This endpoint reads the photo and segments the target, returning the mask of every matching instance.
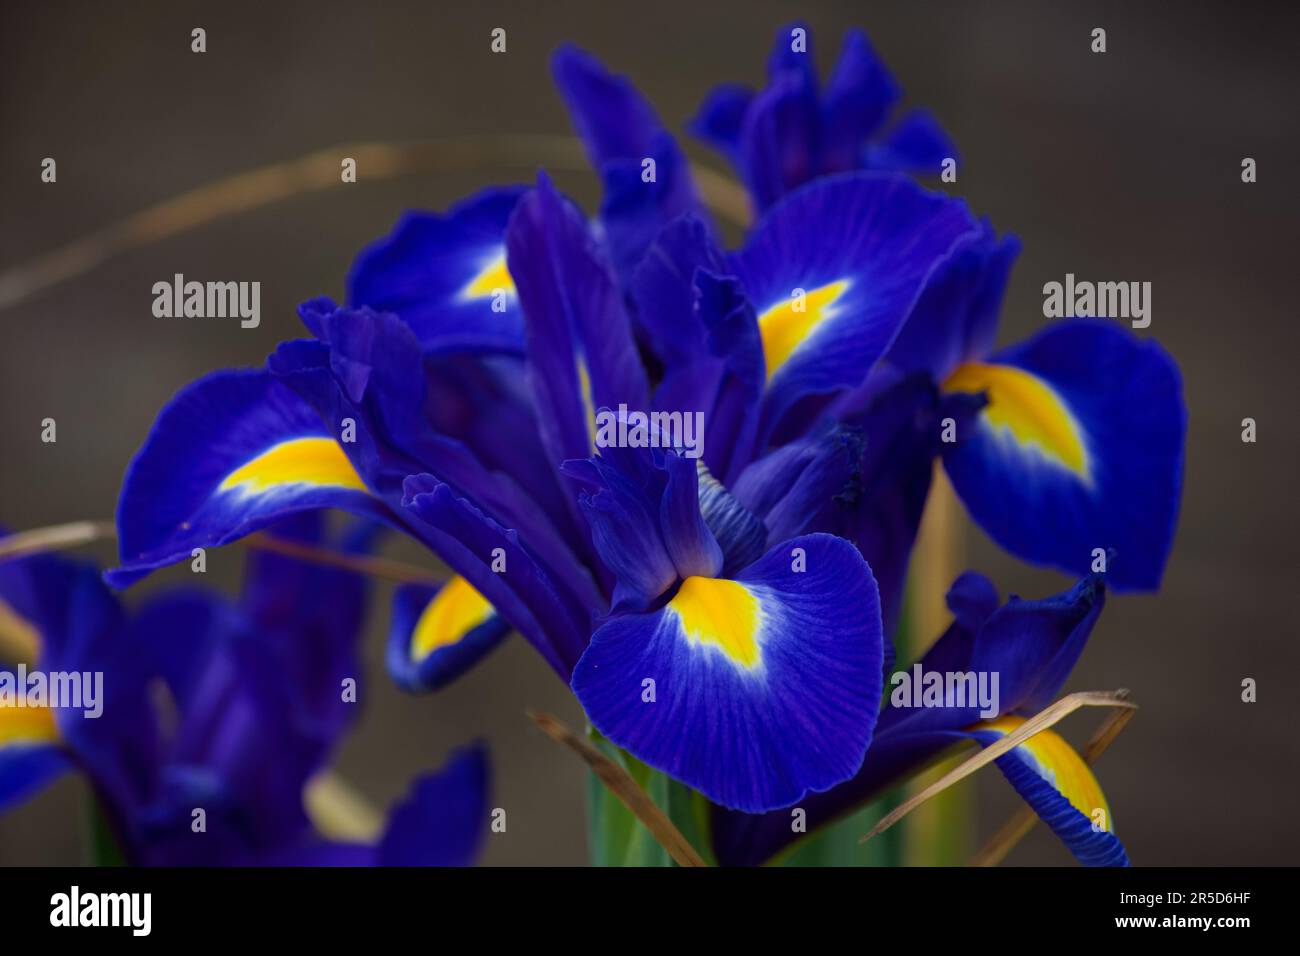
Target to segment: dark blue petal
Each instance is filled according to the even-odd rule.
[[[488,827],[488,795],[490,787],[490,771],[486,747],[478,744],[455,752],[441,769],[416,780],[408,797],[390,811],[388,826],[378,846],[377,864],[387,866],[471,866],[481,851]]]
[[[881,60],[872,48],[864,32],[853,28],[845,34],[841,52],[828,85],[824,102],[824,131],[822,173],[858,169],[862,145],[875,134],[893,110],[902,92]]]
[[[754,97],[754,92],[749,88],[736,84],[721,84],[709,92],[695,116],[688,124],[688,128],[693,135],[721,152],[736,166],[741,165],[740,143],[745,117]]]
[[[544,445],[556,465],[564,460],[584,458],[592,452],[597,408],[617,408],[621,402],[632,408],[645,408],[646,383],[619,288],[579,211],[561,197],[543,175],[537,187],[521,200],[511,220],[507,236],[508,258],[525,311],[529,383],[533,393]]]
[[[83,697],[83,707],[60,707],[32,723],[33,711],[0,706],[0,720],[9,723],[15,740],[21,737],[31,744],[59,745],[88,777],[102,797],[123,805],[135,800],[151,786],[157,750],[157,727],[146,691],[152,663],[148,650],[125,627],[122,608],[103,582],[97,567],[57,555],[40,554],[0,563],[0,613],[8,608],[7,623],[35,635],[38,657],[27,665],[46,673],[102,674],[94,703]],[[23,763],[27,771],[49,773],[57,764],[50,755],[35,757]],[[0,728],[0,739],[10,736]]]
[[[930,112],[921,108],[906,113],[881,141],[867,145],[864,151],[861,165],[866,169],[899,170],[933,176],[940,175],[943,161],[948,158],[960,161],[956,147]]]
[[[656,477],[654,486],[648,488],[608,461],[615,460],[608,452],[605,457],[578,462],[565,462],[564,472],[596,488],[596,494],[581,493],[580,500],[583,512],[591,528],[593,544],[605,566],[613,572],[615,579],[612,608],[617,611],[645,610],[678,579],[678,574],[663,534],[660,516],[663,475]]]
[[[485,597],[503,618],[526,638],[566,680],[586,642],[590,631],[590,611],[569,602],[523,544],[517,531],[506,529],[464,499],[457,498],[449,487],[429,474],[410,477],[406,484],[406,508],[423,523],[423,535],[443,560]],[[494,562],[500,568],[503,559],[504,570],[493,571]]]
[[[741,136],[742,169],[745,181],[757,211],[766,210],[792,190],[812,180],[820,172],[819,155],[821,126],[816,88],[801,71],[787,70],[774,77],[766,88],[755,96],[746,114]]]
[[[723,552],[701,513],[700,484],[697,461],[670,452],[664,456],[664,466],[667,472],[667,481],[660,507],[660,520],[665,544],[680,579],[695,576],[713,577],[721,573],[723,568]]]
[[[705,214],[691,180],[687,159],[646,100],[625,77],[612,74],[591,55],[571,45],[563,45],[552,56],[552,72],[593,165],[600,174],[605,187],[599,218],[609,245],[613,265],[625,282],[663,225],[686,213]],[[648,182],[643,164],[648,159],[654,160],[655,176]]]
[[[999,240],[988,220],[982,220],[980,233],[964,243],[930,280],[915,307],[886,355],[886,361],[903,372],[926,371],[937,381],[942,381],[964,361],[982,359],[992,351],[996,336],[997,322],[1010,270],[1020,250],[1020,241],[1010,234]]]

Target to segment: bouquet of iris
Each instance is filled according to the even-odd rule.
[[[993,761],[1027,804],[1083,864],[1126,864],[1107,803],[1085,760],[1049,726],[1078,705],[1132,706],[1120,693],[1058,696],[1113,591],[1158,589],[1178,518],[1186,415],[1177,366],[1161,347],[1106,319],[1064,319],[1012,347],[995,349],[998,312],[1020,244],[954,198],[918,183],[956,165],[958,151],[927,111],[895,113],[902,93],[861,32],[850,32],[828,81],[820,83],[806,26],[779,29],[762,90],[719,86],[689,125],[734,167],[755,218],[731,249],[680,146],[634,86],[576,47],[555,52],[552,72],[604,192],[592,219],[540,172],[533,184],[485,189],[441,213],[411,212],[354,261],[345,304],[316,298],[299,307],[308,336],[281,344],[261,368],[217,371],[185,387],[162,410],[125,476],[116,521],[121,563],[106,576],[118,589],[196,553],[331,508],[411,536],[452,572],[444,584],[399,586],[389,614],[388,671],[404,691],[436,692],[515,633],[572,689],[590,724],[580,735],[539,714],[536,720],[593,767],[589,828],[595,862],[748,865],[795,860],[846,836],[831,825],[866,808],[880,832],[949,783]],[[967,571],[950,584],[948,627],[894,646],[905,626],[908,570],[938,463],[974,522],[1011,554],[1078,579],[1056,596],[1004,600],[988,577]],[[905,801],[899,789],[970,743],[977,754]],[[316,660],[323,648],[300,642],[294,653]]]

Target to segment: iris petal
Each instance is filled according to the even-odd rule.
[[[331,507],[373,517],[389,516],[387,509],[369,493],[335,433],[328,429],[314,410],[288,388],[262,370],[216,372],[186,387],[162,410],[142,448],[129,465],[119,501],[117,519],[122,567],[107,574],[111,583],[122,587],[158,568],[191,557],[192,549],[222,546],[296,512]]]
[[[405,214],[390,235],[372,244],[357,257],[348,278],[348,299],[351,305],[395,313],[412,328],[425,352],[464,350],[522,353],[523,347],[523,317],[505,260],[504,235],[507,221],[524,189],[519,187],[487,189],[452,207],[445,215],[414,212]]]
[[[882,645],[878,598],[870,570],[850,543],[827,535],[811,535],[780,544],[733,580],[688,578],[672,601],[656,613],[615,617],[598,629],[573,675],[572,685],[597,730],[647,763],[696,788],[718,804],[754,812],[788,804],[811,791],[824,791],[856,773],[874,728],[881,684]]]
[[[390,674],[403,689],[418,692],[441,688],[471,668],[497,647],[509,632],[509,626],[478,591],[463,578],[454,577],[439,589],[417,585],[402,585],[394,593],[387,657]]]
[[[1129,862],[1124,847],[1114,835],[1109,806],[1093,773],[1066,741],[1051,730],[1043,730],[995,761],[1010,783],[1084,866],[1127,866]],[[984,746],[992,743],[1021,726],[1025,718],[1006,717],[971,728],[969,733]]]
[[[1107,563],[1107,582],[1118,589],[1153,589],[1158,587],[1172,542],[1181,493],[1186,415],[1179,372],[1169,355],[1154,342],[1141,340],[1111,322],[1078,320],[1057,323],[1020,345],[994,356],[987,364],[962,366],[947,380],[946,389],[983,392],[990,398],[973,433],[946,450],[945,464],[958,493],[976,521],[1004,548],[1024,559],[1054,566],[1071,573],[1087,573],[1102,553],[1116,552]]]
[[[932,272],[945,261],[955,246],[978,228],[962,202],[925,191],[904,177],[857,173],[823,179],[792,194],[763,217],[745,246],[730,262],[767,330],[765,336],[768,382],[764,416],[771,423],[800,398],[858,386],[901,329]]]

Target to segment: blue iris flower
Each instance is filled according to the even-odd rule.
[[[99,717],[73,707],[0,707],[0,809],[15,805],[70,770],[84,776],[127,863],[146,865],[468,865],[478,853],[486,821],[487,756],[481,745],[458,750],[441,770],[416,778],[410,794],[392,808],[376,845],[328,840],[317,833],[304,810],[304,788],[328,764],[355,715],[356,704],[343,700],[343,681],[358,678],[357,646],[365,604],[365,582],[355,574],[271,553],[250,556],[243,593],[236,603],[197,587],[164,589],[131,611],[124,610],[93,567],[54,556],[36,556],[0,564],[0,625],[26,635],[36,660],[28,666],[45,674],[103,674]],[[274,534],[300,544],[320,540],[320,515],[302,515],[276,527]],[[354,551],[366,548],[374,528],[359,526],[336,546]]]
[[[489,188],[442,213],[411,213],[355,261],[344,306],[319,298],[299,308],[309,336],[281,344],[262,368],[216,372],[183,389],[163,410],[127,473],[117,514],[122,565],[108,576],[116,586],[295,514],[333,507],[385,522],[421,542],[455,573],[442,588],[402,587],[395,596],[387,662],[398,684],[413,691],[443,686],[518,631],[574,690],[594,724],[618,745],[711,798],[720,859],[754,863],[780,850],[782,842],[733,837],[803,801],[838,813],[867,799],[936,746],[991,738],[1058,689],[1102,606],[1099,578],[1048,602],[986,602],[980,628],[968,617],[949,645],[991,648],[981,660],[1022,680],[996,723],[955,712],[929,736],[901,735],[877,700],[889,667],[906,566],[936,458],[941,455],[972,515],[1013,553],[1085,575],[1097,548],[1119,555],[1108,581],[1119,587],[1154,587],[1165,563],[1177,510],[1184,413],[1175,366],[1160,349],[1111,326],[1060,324],[1022,348],[990,353],[991,333],[1014,248],[965,207],[859,155],[860,142],[894,101],[864,42],[852,38],[826,104],[816,109],[819,145],[855,143],[852,162],[831,149],[774,193],[755,194],[764,212],[737,250],[724,250],[675,141],[633,86],[571,46],[557,52],[552,68],[605,191],[594,223],[540,174],[534,187]],[[690,460],[684,448],[598,448],[597,419],[614,408],[703,415],[702,458]],[[999,762],[1030,801],[1069,830],[1086,798],[1038,784],[1070,750],[1024,746]],[[756,127],[785,119],[813,88],[784,74],[810,70],[780,55],[773,94],[755,98]],[[1082,848],[1080,858],[1116,862],[1120,855]],[[1078,628],[1061,623],[1087,605]],[[1042,648],[1067,648],[1045,663]]]

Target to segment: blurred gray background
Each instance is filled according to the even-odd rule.
[[[1136,864],[1296,864],[1297,688],[1300,660],[1293,610],[1299,543],[1296,503],[1296,101],[1300,6],[1212,3],[864,2],[230,3],[4,3],[0,10],[0,271],[204,182],[353,140],[408,141],[484,133],[567,134],[569,123],[549,80],[547,54],[564,39],[579,42],[634,79],[676,130],[716,81],[759,82],[775,28],[795,16],[808,19],[824,73],[847,26],[862,25],[915,104],[932,107],[964,154],[956,191],[1025,243],[1001,322],[1004,343],[1042,328],[1042,283],[1065,276],[1153,282],[1153,334],[1183,367],[1190,421],[1182,520],[1162,593],[1112,599],[1067,690],[1130,687],[1143,710],[1096,768]],[[179,387],[212,368],[259,364],[278,341],[302,334],[293,307],[313,294],[340,296],[350,258],[409,207],[441,208],[478,186],[530,175],[494,171],[372,181],[361,180],[255,209],[119,257],[0,313],[0,522],[18,529],[112,514],[122,472],[161,404]],[[519,638],[442,695],[403,697],[382,678],[382,588],[367,648],[371,679],[364,719],[342,753],[340,772],[381,806],[459,742],[483,735],[494,748],[497,804],[509,810],[509,833],[488,839],[488,864],[579,864],[586,861],[583,768],[527,722],[525,707],[551,710],[577,726],[581,714],[565,688]],[[68,779],[0,821],[0,864],[78,862],[84,841],[80,784]],[[262,326],[153,318],[151,285],[173,275],[262,281]],[[1062,589],[1064,578],[1020,565],[968,528],[966,563],[992,575],[1003,590],[1036,597]],[[979,780],[979,834],[988,835],[1015,803],[999,774]],[[1009,857],[1012,864],[1069,864],[1069,856],[1041,827]],[[593,209],[596,193],[590,174],[558,173],[559,184]],[[242,547],[208,556],[214,581],[233,582]],[[1077,743],[1097,722],[1096,713],[1073,717],[1064,730]],[[489,53],[489,30],[507,28],[508,54]],[[1258,159],[1259,183],[1240,183],[1241,157]],[[1242,677],[1259,680],[1259,703],[1240,703]],[[57,185],[38,181],[44,156],[58,159]],[[1088,51],[1093,26],[1108,30],[1108,53]],[[1258,444],[1240,442],[1240,420],[1259,420]],[[207,29],[208,53],[190,53],[190,29]],[[39,422],[57,419],[58,444],[40,443]],[[692,143],[692,156],[717,168],[721,161]],[[107,546],[84,550],[107,562]]]

